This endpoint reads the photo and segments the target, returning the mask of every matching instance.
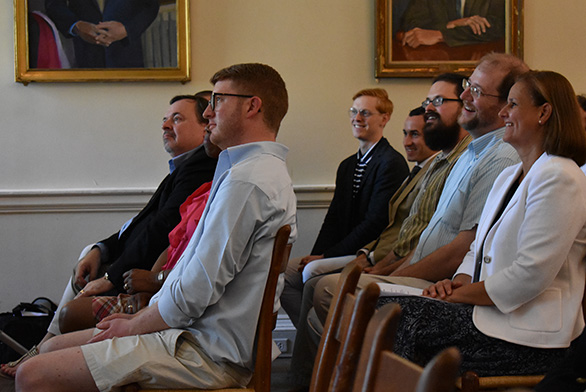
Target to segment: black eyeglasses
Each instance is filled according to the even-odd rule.
[[[461,99],[451,98],[445,98],[441,96],[438,96],[432,99],[426,98],[426,100],[422,102],[422,108],[426,108],[429,104],[433,104],[434,107],[438,107],[442,105],[444,102],[449,101],[462,102],[462,100]]]
[[[363,109],[359,110],[353,107],[348,110],[348,114],[350,118],[355,118],[359,113],[363,118],[367,118],[373,115],[378,114],[382,114],[380,113],[375,113],[368,111],[370,110]]]
[[[486,96],[495,97],[500,99],[502,97],[499,95],[489,94],[482,92],[482,90],[477,86],[471,84],[469,80],[470,79],[463,79],[462,83],[462,87],[465,89],[470,87],[470,91],[471,95],[475,98],[479,98],[481,96]]]
[[[218,102],[219,104],[219,97],[222,96],[228,96],[244,98],[251,98],[255,96],[253,95],[234,94],[228,93],[222,93],[212,92],[210,101],[209,102],[212,111],[216,110],[215,109]]]

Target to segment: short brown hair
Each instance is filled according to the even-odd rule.
[[[504,69],[508,71],[501,83],[497,88],[499,95],[499,99],[502,101],[506,101],[510,90],[519,76],[529,71],[530,69],[524,61],[511,54],[492,52],[482,57],[477,65],[478,66],[494,67],[500,69]]]
[[[260,98],[262,102],[262,111],[264,115],[264,120],[267,126],[277,134],[281,122],[288,110],[288,96],[285,83],[278,72],[268,65],[256,63],[246,63],[244,64],[236,64],[218,71],[211,79],[211,83],[215,85],[219,81],[229,80],[240,89],[239,93],[256,96]]]
[[[578,103],[571,83],[561,74],[551,71],[532,71],[520,76],[516,82],[523,83],[528,90],[532,101],[535,106],[540,106],[548,102],[552,108],[552,114],[544,126],[544,141],[543,148],[548,154],[560,156],[572,159],[581,167],[586,161],[586,136],[580,119]]]
[[[365,89],[361,90],[355,94],[352,98],[353,101],[362,96],[371,96],[377,98],[376,108],[380,113],[384,113],[392,115],[394,107],[393,103],[389,98],[386,90],[379,88],[374,88],[370,89]]]
[[[212,92],[209,90],[204,90],[192,95],[178,95],[173,97],[170,101],[170,105],[178,101],[183,100],[191,100],[195,102],[195,112],[197,120],[200,124],[208,124],[208,119],[204,118],[203,114],[206,109]]]

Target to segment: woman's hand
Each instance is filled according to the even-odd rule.
[[[423,290],[423,296],[445,300],[452,295],[454,290],[458,288],[463,286],[463,283],[458,281],[453,281],[449,279],[445,279],[434,284]]]
[[[136,313],[144,308],[148,306],[150,298],[152,297],[152,293],[141,292],[131,296],[129,300],[129,305],[131,305],[134,309],[134,313]]]
[[[101,294],[108,291],[113,289],[114,285],[108,280],[104,278],[100,278],[92,281],[85,285],[83,289],[79,292],[75,298],[83,297],[87,297]]]
[[[146,270],[138,269],[133,269],[128,271],[123,274],[124,282],[124,287],[128,294],[134,294],[140,292],[144,292],[155,293],[162,287],[162,283],[157,280],[158,273]]]

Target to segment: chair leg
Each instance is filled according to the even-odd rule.
[[[479,379],[476,373],[475,373],[471,371],[467,371],[462,375],[461,380],[461,392],[478,392],[480,388],[479,383]]]

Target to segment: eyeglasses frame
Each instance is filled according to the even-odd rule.
[[[438,96],[432,99],[426,98],[421,104],[422,108],[426,108],[429,104],[431,104],[435,107],[437,107],[442,106],[445,101],[463,102],[462,101],[462,100],[458,98],[447,98],[440,96]],[[437,104],[435,103],[436,100],[440,102]]]
[[[252,98],[255,96],[253,95],[236,94],[230,93],[224,93],[212,92],[210,100],[208,102],[210,107],[212,111],[215,111],[216,105],[216,96],[228,96],[244,98]]]
[[[379,114],[383,114],[384,113],[377,112],[375,113],[370,111],[366,109],[357,110],[356,108],[350,107],[352,108],[348,109],[348,114],[350,118],[354,118],[359,114],[364,118],[368,118],[372,116],[373,115]],[[369,113],[370,114],[366,115],[364,113],[365,111]],[[357,112],[355,114],[353,111],[353,110]]]
[[[503,98],[499,95],[497,95],[485,93],[477,86],[472,85],[467,77],[462,80],[462,86],[465,91],[468,87],[470,90],[470,94],[474,96],[476,98],[480,98],[478,97],[483,96],[494,97],[499,99]]]

